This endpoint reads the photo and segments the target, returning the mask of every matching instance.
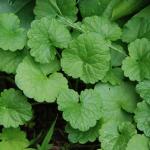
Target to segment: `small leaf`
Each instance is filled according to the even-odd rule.
[[[98,138],[99,134],[100,133],[98,133],[101,126],[101,122],[99,120],[96,125],[88,130],[88,131],[83,132],[77,129],[72,128],[69,124],[67,125],[65,129],[68,134],[68,138],[70,142],[74,143],[78,143],[78,142],[82,144],[84,144],[88,142],[93,142]]]

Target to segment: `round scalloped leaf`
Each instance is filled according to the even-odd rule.
[[[130,44],[128,48],[129,52],[129,56],[124,59],[123,61],[122,68],[124,72],[124,75],[130,79],[132,81],[140,81],[144,79],[150,79],[150,47],[150,41],[147,41],[149,40],[142,38],[144,39],[138,39]]]
[[[143,131],[146,136],[150,137],[150,105],[148,105],[145,101],[141,101],[143,102],[138,103],[137,108],[135,112],[135,117],[134,117],[137,124],[137,128],[142,131]]]
[[[133,136],[129,141],[127,145],[127,146],[126,150],[149,150],[150,148],[149,144],[149,140],[146,136],[138,134],[137,134]]]
[[[103,12],[108,4],[109,4],[110,0],[91,0],[93,1],[89,0],[80,0],[79,3],[79,7],[82,17],[84,17],[96,15],[102,15]]]
[[[145,80],[145,81],[139,83],[136,88],[138,93],[139,93],[142,98],[149,104],[150,104],[150,81],[149,80]]]
[[[103,78],[109,69],[110,57],[110,50],[108,46],[108,42],[102,39],[100,35],[93,33],[89,33],[87,34],[83,34],[77,37],[77,39],[75,39],[69,44],[69,48],[64,50],[62,54],[61,64],[63,71],[74,78],[79,78],[85,82],[86,83],[94,83],[102,79],[104,79]]]
[[[0,102],[0,124],[7,128],[10,127],[19,127],[17,126],[22,125],[27,121],[29,121],[32,117],[32,109],[30,103],[27,102],[27,98],[23,95],[22,94],[20,91],[16,91],[15,89],[8,89],[10,90],[5,90],[1,93]]]
[[[62,15],[72,20],[73,21],[75,21],[77,17],[76,16],[76,15],[78,11],[76,7],[76,0],[52,0],[54,1],[46,0],[36,0],[36,5],[34,11],[35,14],[37,18],[40,18],[48,16],[54,17],[59,13],[60,13],[61,11]],[[57,6],[57,8],[60,12],[57,12],[56,8]],[[54,4],[55,2],[55,7],[55,9],[52,3]]]
[[[67,48],[69,43],[71,39],[71,36],[68,29],[62,24],[55,19],[53,18],[47,18],[45,17],[40,20],[36,20],[32,22],[31,27],[31,28],[28,32],[29,42],[28,40],[28,45],[31,49],[30,54],[34,57],[37,62],[44,63],[48,63],[55,58],[56,52],[56,48]]]
[[[136,130],[134,126],[129,122],[125,122],[118,124],[115,122],[110,122],[112,121],[105,123],[100,130],[100,136],[99,141],[100,139],[102,149],[107,150],[126,150],[126,147],[128,142],[131,138],[132,136],[136,134]]]
[[[86,131],[95,126],[96,125],[96,121],[100,119],[101,117],[101,111],[102,107],[101,98],[98,93],[91,89],[87,90],[81,92],[80,96],[79,97],[78,93],[73,90],[69,90],[68,88],[68,90],[61,92],[57,100],[58,105],[58,109],[61,111],[63,111],[63,118],[70,123],[71,126],[75,129],[77,129],[81,131]]]
[[[82,144],[84,144],[88,142],[93,142],[99,137],[99,133],[98,133],[101,126],[101,124],[99,120],[96,125],[97,126],[95,126],[91,128],[87,131],[83,132],[77,129],[72,128],[69,124],[67,125],[65,129],[68,134],[68,138],[70,142],[74,143],[78,143],[78,142]]]
[[[112,22],[109,20],[107,19],[109,18],[94,16],[90,17],[88,17],[83,20],[82,29],[86,32],[93,32],[98,33],[104,38],[107,40],[115,41],[119,39],[120,39],[121,33],[121,29],[116,23]]]
[[[102,112],[102,116],[104,121],[108,121],[112,120],[119,121],[128,121],[132,120],[132,117],[130,113],[133,113],[136,108],[138,97],[138,96],[136,93],[134,86],[130,83],[126,82],[127,83],[121,82],[120,85],[113,86],[109,84],[106,84],[100,83],[95,86],[95,90],[100,94],[102,101],[103,105]],[[113,118],[112,116],[113,114]]]
[[[123,30],[122,39],[125,42],[129,43],[136,40],[137,39],[146,38],[150,39],[150,20],[146,18],[134,17],[128,21],[125,25]]]
[[[107,82],[108,82],[113,85],[117,85],[121,83],[124,77],[123,70],[122,72],[121,68],[116,68],[118,67],[114,68],[110,68],[106,75],[105,76],[102,80],[102,82],[106,83]]]
[[[47,70],[48,68],[45,69],[44,65],[39,65],[39,63],[34,62],[32,58],[30,57],[26,57],[23,61],[18,67],[17,72],[15,79],[17,86],[23,91],[26,96],[30,98],[34,98],[36,101],[41,102],[45,101],[50,102],[54,102],[60,91],[64,90],[62,89],[67,89],[68,87],[66,78],[60,73],[55,72],[51,74],[48,73],[51,73],[51,67],[49,71]]]
[[[26,55],[26,51],[19,51],[13,52],[9,51],[5,51],[1,49],[0,50],[0,71],[8,73],[12,73],[15,74],[16,72],[16,70],[18,66],[21,62],[25,56]]]
[[[3,128],[2,133],[0,135],[0,149],[3,150],[33,150],[35,149],[26,148],[29,146],[30,142],[27,140],[25,132],[22,131],[18,128]]]
[[[2,48],[4,50],[17,51],[15,50],[23,49],[24,45],[25,47],[27,36],[26,38],[26,33],[24,29],[20,27],[20,21],[18,17],[14,14],[10,13],[7,14],[3,13],[5,14],[0,14],[0,48]]]

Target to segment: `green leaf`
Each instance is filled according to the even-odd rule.
[[[29,28],[30,26],[30,24],[34,17],[33,14],[34,1],[30,0],[14,0],[14,2],[9,2],[9,0],[1,0],[0,3],[0,13],[15,13],[19,18],[21,22],[21,26],[26,27],[24,28]]]
[[[107,40],[115,41],[119,39],[121,35],[121,30],[120,28],[116,23],[112,22],[106,18],[104,17],[93,16],[91,17],[87,17],[83,20],[82,29],[86,32],[93,32],[98,33],[104,38]]]
[[[10,90],[5,90],[1,93],[0,102],[0,124],[7,128],[10,127],[19,127],[17,126],[22,125],[27,121],[29,121],[32,117],[32,110],[30,103],[27,102],[27,98],[23,95],[22,94],[21,92],[14,89],[8,89]]]
[[[122,68],[124,72],[124,75],[130,79],[132,81],[140,81],[144,79],[150,79],[150,67],[149,69],[150,62],[150,41],[147,41],[149,40],[142,38],[144,39],[138,39],[130,44],[128,47],[129,52],[129,56],[124,59],[123,61]]]
[[[15,15],[11,13],[7,14],[3,13],[5,14],[0,14],[0,40],[1,38],[0,43],[0,48],[2,48],[4,50],[17,51],[15,50],[21,49],[25,46],[26,42],[26,33],[24,29],[22,28],[20,28],[20,23],[19,18]]]
[[[50,102],[54,102],[59,93],[64,89],[67,89],[68,87],[66,78],[60,73],[55,72],[51,74],[49,74],[52,70],[51,71],[51,67],[49,71],[44,69],[44,65],[39,65],[39,63],[34,62],[32,58],[30,57],[26,57],[23,61],[18,67],[17,72],[15,79],[17,86],[23,91],[26,96],[30,98],[34,98],[36,101],[41,102],[45,101]],[[44,74],[47,73],[49,73],[48,74]]]
[[[144,80],[146,81],[140,82],[139,83],[136,88],[138,93],[139,93],[142,98],[149,104],[150,104],[150,81],[148,80]]]
[[[63,111],[63,118],[70,123],[71,126],[75,129],[77,129],[81,131],[86,131],[95,126],[96,125],[96,121],[100,119],[101,117],[101,111],[102,107],[101,98],[98,93],[91,89],[87,90],[81,92],[80,96],[79,97],[78,93],[73,90],[69,89],[68,90],[61,92],[57,100],[58,105],[58,109],[61,111]]]
[[[49,143],[52,138],[53,132],[54,134],[54,128],[56,123],[56,119],[52,124],[44,139],[39,149],[40,150],[49,150]]]
[[[88,131],[83,132],[77,129],[72,128],[69,124],[67,125],[65,129],[68,134],[68,138],[70,142],[74,143],[78,143],[78,142],[82,144],[84,144],[88,142],[93,142],[99,137],[99,133],[98,133],[101,126],[101,122],[99,120],[96,125],[88,130]]]
[[[138,134],[137,134],[133,136],[129,141],[127,145],[127,146],[126,150],[139,150],[137,149],[142,150],[149,150],[150,146],[149,148],[149,140],[146,136]]]
[[[104,122],[108,121],[113,120],[117,122],[128,121],[132,120],[131,114],[129,113],[133,113],[136,108],[137,103],[138,101],[138,97],[135,91],[135,90],[134,86],[130,83],[126,82],[126,83],[123,82],[119,85],[113,86],[109,84],[105,84],[99,83],[95,86],[95,90],[98,92],[101,97],[103,105],[102,111],[102,115]],[[112,116],[113,114],[113,118]]]
[[[108,46],[108,42],[102,39],[100,35],[93,33],[86,33],[88,34],[83,34],[79,36],[71,42],[70,41],[69,48],[64,50],[62,54],[61,65],[64,72],[70,76],[71,76],[74,78],[79,78],[86,83],[94,83],[102,79],[105,75],[109,68],[110,54],[110,50]]]
[[[1,59],[0,64],[0,71],[8,73],[12,73],[15,74],[16,72],[16,70],[18,66],[26,55],[26,51],[24,51],[26,50],[13,52],[9,51],[5,51],[1,49],[0,50],[0,61]]]
[[[123,41],[129,43],[136,40],[137,39],[145,38],[150,39],[150,20],[146,18],[136,17],[134,17],[128,21],[125,25],[123,29],[122,38]]]
[[[79,7],[82,17],[86,17],[89,16],[98,15],[98,16],[102,15],[103,12],[110,1],[111,0],[91,0],[93,1],[89,0],[80,0],[79,3]]]
[[[111,50],[111,64],[113,67],[117,67],[122,65],[122,62],[126,55],[126,53],[122,46],[118,44],[112,44],[111,48],[110,46]],[[118,50],[119,51],[116,50],[117,48]]]
[[[112,20],[116,20],[124,16],[126,16],[133,13],[134,12],[138,10],[143,7],[147,2],[148,4],[148,0],[122,0],[113,8],[112,15]]]
[[[116,68],[118,67],[114,68],[110,68],[106,75],[105,76],[102,80],[102,82],[106,83],[107,82],[108,82],[113,85],[117,85],[121,83],[124,77],[123,70],[122,72],[121,68]]]
[[[107,150],[126,150],[126,148],[127,144],[131,137],[135,135],[136,134],[136,130],[134,126],[129,122],[125,122],[118,124],[115,122],[111,122],[111,121],[109,122],[104,124],[100,130],[100,136],[99,140],[101,141],[101,145],[102,149]]]
[[[135,112],[135,117],[134,117],[137,124],[137,128],[142,131],[143,131],[146,136],[150,137],[150,105],[148,105],[145,101],[141,101],[143,102],[138,103],[137,108]]]
[[[36,20],[32,22],[31,27],[31,28],[28,33],[29,41],[28,40],[28,45],[31,49],[30,54],[34,57],[37,62],[44,63],[48,63],[55,58],[56,52],[56,48],[67,48],[69,43],[71,39],[71,36],[68,29],[62,24],[55,19],[53,18],[47,18],[45,17],[40,20]]]
[[[2,133],[0,135],[0,141],[1,139],[0,145],[0,149],[3,150],[34,150],[26,147],[30,146],[29,145],[29,141],[26,138],[25,132],[22,131],[18,128],[3,128]]]
[[[53,3],[55,3],[55,8],[54,5],[52,5],[52,1],[48,0],[36,0],[36,5],[34,11],[35,14],[38,19],[44,17],[49,16],[54,17],[58,14],[60,13],[64,16],[72,20],[73,21],[77,20],[76,19],[77,10],[76,5],[76,0],[52,0],[54,1]],[[59,13],[58,11],[59,9]]]

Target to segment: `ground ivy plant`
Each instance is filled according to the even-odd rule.
[[[148,0],[47,0],[0,0],[0,150],[47,150],[51,149],[72,150],[76,149],[99,150],[150,150],[150,17],[150,4]],[[48,129],[51,123],[52,127]]]

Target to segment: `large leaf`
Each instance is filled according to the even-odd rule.
[[[136,134],[136,130],[134,126],[129,122],[125,122],[118,124],[115,122],[111,122],[111,121],[103,125],[101,129],[100,130],[100,136],[99,140],[101,141],[101,145],[102,149],[107,150],[126,150],[126,148],[127,144],[132,136]]]
[[[127,146],[126,150],[139,150],[137,149],[142,150],[149,150],[150,146],[149,145],[149,140],[146,136],[138,134],[137,134],[133,136],[129,141],[127,145]]]
[[[144,79],[150,79],[150,47],[150,41],[146,39],[142,38],[144,39],[138,39],[130,44],[128,47],[129,52],[129,56],[124,59],[123,61],[122,68],[124,72],[124,75],[130,79],[132,81],[140,81]]]
[[[13,89],[8,89],[10,90],[5,90],[1,93],[0,102],[0,124],[7,128],[10,127],[19,127],[17,126],[22,125],[27,121],[29,121],[32,117],[32,112],[30,103],[27,102],[27,98],[19,91],[17,91]]]
[[[69,41],[70,43],[71,37],[71,36],[68,29],[62,24],[55,19],[53,18],[47,18],[45,17],[40,20],[36,20],[32,22],[31,27],[31,28],[28,33],[29,41],[28,40],[28,45],[31,49],[30,53],[35,59],[38,62],[44,63],[48,63],[55,58],[56,52],[56,48],[67,48]]]
[[[54,17],[59,14],[61,13],[63,16],[68,18],[74,21],[76,20],[77,9],[76,6],[76,0],[36,0],[36,5],[34,11],[35,14],[38,19],[44,17],[49,16]]]
[[[61,111],[63,111],[63,118],[67,121],[69,121],[70,125],[75,129],[77,129],[81,131],[86,131],[95,126],[96,125],[96,121],[100,119],[101,117],[101,111],[102,107],[101,98],[98,93],[91,89],[86,90],[81,92],[80,96],[79,97],[78,93],[73,90],[68,90],[61,92],[57,100],[58,105],[58,109]]]
[[[50,70],[48,71],[48,66],[46,67],[46,71],[44,65],[39,65],[39,63],[34,62],[32,58],[30,57],[26,57],[23,61],[18,67],[17,72],[15,79],[17,85],[24,93],[27,97],[32,98],[40,102],[45,101],[50,102],[54,102],[59,93],[64,89],[68,89],[66,88],[68,87],[66,78],[60,73],[57,73],[56,70],[57,68],[53,70],[51,70],[51,68],[49,68]],[[54,73],[52,72],[53,71],[54,71]],[[51,72],[52,74],[50,74]],[[53,62],[52,63],[53,65]]]
[[[82,29],[86,32],[92,32],[99,33],[104,39],[114,41],[120,38],[121,34],[121,30],[119,26],[116,23],[112,22],[106,18],[104,17],[93,16],[91,17],[87,17],[83,20]]]
[[[12,73],[15,74],[16,72],[16,70],[18,66],[26,55],[26,51],[25,50],[21,51],[12,52],[8,51],[3,51],[5,50],[0,49],[0,71],[8,73]]]
[[[63,71],[74,78],[79,78],[85,82],[86,83],[94,83],[103,78],[108,70],[109,69],[110,53],[108,45],[108,42],[104,41],[99,34],[93,33],[86,33],[88,34],[83,34],[79,36],[75,39],[69,44],[69,48],[64,50],[62,54],[61,64]]]
[[[33,150],[35,149],[26,148],[28,147],[30,143],[29,142],[26,138],[26,134],[18,128],[3,128],[3,130],[1,134],[0,135],[0,141],[1,139],[0,145],[0,149],[3,150]]]
[[[20,27],[20,22],[19,18],[15,15],[11,13],[6,14],[4,13],[5,14],[0,14],[0,48],[2,48],[4,50],[17,51],[15,50],[21,49],[25,46],[27,37],[26,38],[26,33],[24,29]]]
[[[132,116],[128,113],[133,113],[136,108],[138,97],[135,91],[135,90],[134,86],[130,83],[127,82],[127,83],[122,82],[120,85],[113,86],[109,84],[98,83],[95,88],[96,91],[100,94],[102,101],[103,104],[102,111],[103,114],[102,115],[104,121],[107,121],[114,120],[117,122],[128,121],[132,120],[131,117]]]

